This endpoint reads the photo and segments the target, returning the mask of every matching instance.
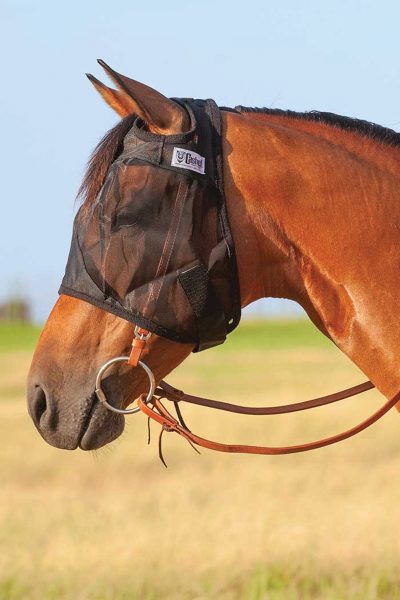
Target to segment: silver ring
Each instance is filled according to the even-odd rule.
[[[119,414],[133,414],[140,411],[140,407],[135,407],[131,409],[120,409],[115,407],[108,403],[107,399],[104,392],[101,387],[101,381],[103,376],[107,369],[115,363],[128,361],[130,357],[124,356],[120,356],[107,361],[100,369],[97,375],[95,385],[96,387],[95,392],[99,401],[108,409]],[[150,368],[143,362],[139,360],[138,365],[142,367],[147,374],[150,384],[150,388],[145,400],[146,405],[151,400],[154,394],[156,386],[154,376]]]

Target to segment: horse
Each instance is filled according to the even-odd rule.
[[[400,387],[399,349],[400,323],[398,317],[400,204],[397,199],[400,180],[400,134],[370,122],[318,111],[303,113],[269,108],[259,109],[240,106],[235,109],[221,108],[221,142],[224,191],[234,245],[242,308],[263,297],[288,298],[301,305],[315,326],[361,369],[381,393],[395,405]],[[45,325],[34,353],[27,384],[28,410],[38,431],[48,443],[59,448],[89,450],[99,448],[120,436],[124,428],[124,414],[109,411],[94,393],[96,375],[103,364],[113,356],[129,354],[135,323],[83,299],[61,293]],[[188,112],[182,104],[139,82],[117,73],[103,62],[98,61],[117,86],[110,88],[89,74],[89,79],[107,103],[122,119],[106,134],[93,153],[79,192],[83,208],[90,210],[105,182],[111,165],[121,152],[124,139],[138,117],[147,131],[160,137],[181,135],[191,127]],[[158,383],[187,358],[194,348],[193,342],[178,341],[153,333],[140,350],[141,357]],[[147,392],[148,380],[145,370],[121,366],[102,383],[109,403],[123,410],[136,398]]]

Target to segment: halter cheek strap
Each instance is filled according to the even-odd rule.
[[[144,349],[148,340],[152,334],[147,330],[138,326],[135,327],[135,328],[131,351],[127,362],[130,366],[135,367],[137,366],[141,358]]]

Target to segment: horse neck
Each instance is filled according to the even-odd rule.
[[[224,113],[225,188],[231,225],[236,248],[243,306],[261,297],[280,297],[292,299],[302,305],[314,323],[332,339],[387,394],[400,387],[398,338],[400,334],[398,315],[398,275],[400,271],[397,232],[400,227],[400,204],[397,199],[400,181],[400,149],[368,139],[355,132],[344,131],[325,124],[254,113],[241,114]],[[390,261],[377,260],[377,250],[382,257],[390,256]],[[371,349],[371,355],[364,351],[366,347]]]
[[[292,299],[302,305],[316,325],[323,331],[327,332],[315,308],[310,300],[293,258],[291,243],[286,237],[281,223],[274,219],[271,210],[273,203],[284,204],[288,202],[291,188],[298,193],[302,185],[302,179],[307,179],[306,169],[292,171],[290,164],[294,158],[289,156],[298,134],[293,130],[265,122],[264,115],[255,114],[255,119],[233,113],[223,113],[226,134],[224,138],[224,182],[230,221],[235,243],[241,292],[242,307],[260,298],[271,297]]]

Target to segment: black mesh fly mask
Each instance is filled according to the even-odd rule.
[[[193,343],[195,352],[223,343],[227,335],[240,321],[240,297],[234,246],[227,215],[222,176],[221,120],[219,109],[213,100],[179,100],[191,118],[191,130],[175,135],[161,135],[149,132],[138,117],[124,139],[122,152],[113,162],[95,202],[90,207],[82,206],[75,218],[70,253],[60,292],[81,299],[134,323],[152,332],[178,342]]]

